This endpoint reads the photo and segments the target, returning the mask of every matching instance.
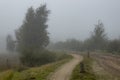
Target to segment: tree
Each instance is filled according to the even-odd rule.
[[[47,10],[46,5],[43,5],[41,6],[35,10],[32,7],[28,9],[25,19],[22,25],[16,32],[16,37],[18,46],[18,50],[21,54],[21,58],[20,58],[22,63],[28,65],[28,66],[32,66],[36,63],[34,62],[32,62],[36,60],[36,57],[39,52],[40,54],[40,50],[44,50],[44,48],[48,45],[49,41],[48,33],[46,29],[47,29],[48,26],[47,23],[48,18],[49,10]]]
[[[8,35],[6,39],[6,48],[9,52],[13,52],[15,48],[15,44],[13,39],[11,35]]]
[[[98,21],[98,24],[95,25],[95,28],[93,33],[89,41],[90,41],[91,47],[96,50],[100,50],[103,49],[101,50],[105,49],[107,41],[108,40],[105,32],[104,26],[102,22]]]
[[[115,52],[119,53],[120,51],[120,40],[118,39],[114,39],[116,40],[111,40],[108,45],[108,51],[114,53]]]
[[[75,39],[68,39],[67,41],[66,39],[65,46],[68,50],[74,51],[78,51],[82,50],[81,46],[82,44],[83,43]]]

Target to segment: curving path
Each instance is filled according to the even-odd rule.
[[[49,80],[69,80],[73,70],[76,66],[78,64],[82,61],[83,57],[79,55],[75,54],[71,54],[74,58],[69,62],[60,67],[60,69],[59,69],[54,73],[52,75]]]

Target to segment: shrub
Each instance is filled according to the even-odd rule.
[[[25,56],[21,56],[21,58],[20,58],[24,66],[25,65],[31,67],[35,66],[39,66],[45,64],[55,61],[56,57],[55,53],[47,51],[48,50],[41,50],[41,51],[30,53],[32,52],[28,52],[24,53],[27,54]],[[30,55],[29,56],[29,54],[30,54]]]

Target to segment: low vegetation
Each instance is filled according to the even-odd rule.
[[[4,71],[10,69],[16,69],[17,68],[18,69],[22,67],[22,68],[25,67],[29,67],[31,66],[22,65],[22,63],[20,63],[19,56],[17,53],[9,54],[5,53],[7,54],[1,54],[0,57],[0,71]],[[39,66],[44,65],[49,63],[58,61],[64,59],[68,57],[68,55],[63,52],[55,52],[45,51],[45,52],[35,56],[39,57],[39,60],[35,61],[33,61],[37,64],[36,67]],[[35,68],[35,65],[34,66]]]
[[[81,69],[83,69],[82,66],[79,65],[81,64],[77,65],[72,74],[71,80],[96,80],[96,77],[94,73],[93,72],[91,64],[92,66],[92,59],[88,58],[85,57],[83,61],[85,72],[81,72]]]
[[[48,75],[52,72],[55,72],[53,71],[61,65],[65,63],[71,59],[72,57],[69,55],[64,54],[63,56],[67,56],[65,57],[60,59],[60,60],[53,63],[47,64],[40,67],[35,67],[25,70],[21,71],[21,72],[14,70],[10,70],[3,72],[0,73],[0,80],[46,80]],[[62,55],[58,55],[61,56],[62,58]]]

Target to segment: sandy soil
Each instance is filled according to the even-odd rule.
[[[103,68],[110,73],[115,76],[120,76],[120,62],[119,58],[114,56],[108,55],[107,56],[103,55],[98,55],[96,58],[96,59]]]
[[[105,70],[102,66],[99,65],[97,61],[94,61],[92,66],[93,68],[93,70],[97,77],[97,80],[120,80],[120,78],[113,75],[109,72]]]
[[[75,54],[72,54],[72,55],[74,58],[69,62],[60,67],[55,73],[53,73],[49,80],[69,80],[73,70],[77,64],[78,64],[82,61],[83,57],[79,55]]]

